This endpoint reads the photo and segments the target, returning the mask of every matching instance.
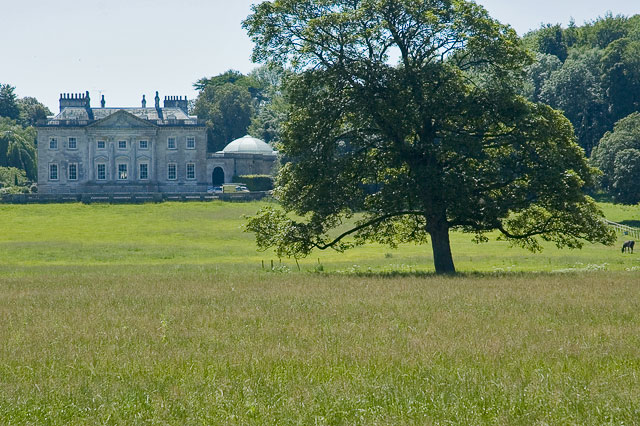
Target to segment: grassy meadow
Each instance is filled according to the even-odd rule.
[[[476,246],[468,235],[454,234],[451,242],[460,277],[433,277],[430,247],[407,245],[395,250],[377,246],[359,248],[345,253],[319,253],[301,262],[301,273],[289,259],[268,272],[272,254],[256,252],[252,235],[242,232],[243,215],[254,213],[261,204],[168,203],[143,205],[0,205],[0,425],[170,424],[385,425],[413,424],[620,425],[640,424],[640,255],[620,254],[620,248],[589,245],[577,252],[549,247],[541,254],[532,254],[498,241]],[[603,204],[608,219],[632,224],[640,219],[639,209]]]
[[[252,234],[243,232],[244,216],[254,214],[262,203],[214,203],[169,203],[140,205],[76,204],[42,205],[0,205],[0,244],[2,268],[35,266],[152,265],[212,265],[227,271],[261,270],[263,260],[268,268],[272,259],[279,267],[280,263],[273,254],[257,252]],[[473,244],[470,234],[452,233],[452,249],[457,269],[462,272],[559,271],[589,269],[624,270],[640,266],[640,257],[621,256],[620,249],[624,236],[616,248],[588,244],[581,250],[559,250],[547,243],[542,253],[533,253],[493,239],[489,244]],[[333,251],[318,252],[300,262],[301,270],[315,270],[320,263],[324,271],[429,272],[433,270],[430,245],[422,246],[407,244],[395,250],[379,245],[362,246],[341,254]],[[640,223],[640,208],[602,204],[608,219],[618,222]],[[284,266],[297,270],[294,260],[282,259]]]

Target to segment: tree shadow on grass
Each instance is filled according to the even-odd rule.
[[[611,271],[577,270],[541,271],[484,271],[458,272],[454,274],[437,274],[433,271],[328,271],[319,272],[315,271],[309,271],[309,273],[329,277],[346,277],[379,278],[385,279],[404,278],[447,278],[456,279],[475,278],[479,279],[494,278],[519,278],[571,276],[580,275],[587,273],[602,272],[609,272]]]

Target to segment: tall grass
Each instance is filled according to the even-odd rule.
[[[445,278],[438,277],[364,278],[355,276],[224,272],[209,266],[105,266],[93,267],[23,267],[19,273],[2,275],[0,286],[0,413],[1,424],[280,424],[372,425],[381,424],[636,424],[640,418],[640,306],[636,273],[548,274]]]

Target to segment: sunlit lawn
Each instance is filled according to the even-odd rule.
[[[261,205],[257,203],[227,204],[219,203],[174,203],[135,205],[68,204],[64,205],[30,205],[24,206],[0,205],[0,247],[3,265],[10,265],[167,264],[190,264],[215,265],[228,270],[238,269],[243,271],[261,269],[263,260],[268,267],[273,259],[279,266],[279,261],[273,254],[258,252],[255,247],[253,235],[243,232],[244,216],[254,214]],[[574,268],[601,267],[612,270],[624,270],[640,265],[640,257],[622,256],[619,245],[612,247],[588,244],[581,250],[559,250],[547,243],[543,252],[534,254],[522,249],[510,247],[508,243],[495,240],[496,234],[490,243],[478,245],[472,242],[470,234],[452,233],[452,249],[458,270],[468,272],[504,270],[511,271],[550,271]],[[373,245],[354,249],[345,253],[319,252],[300,262],[302,269],[315,269],[320,262],[326,271],[359,269],[429,271],[433,270],[430,246],[405,245],[396,250],[382,246]],[[616,221],[640,220],[640,208],[603,205],[609,218]],[[295,261],[283,259],[285,265],[295,268]]]

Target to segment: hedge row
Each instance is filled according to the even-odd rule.
[[[272,176],[266,175],[241,175],[239,176],[234,176],[233,181],[246,184],[247,188],[251,191],[268,191],[273,189],[274,182]]]

